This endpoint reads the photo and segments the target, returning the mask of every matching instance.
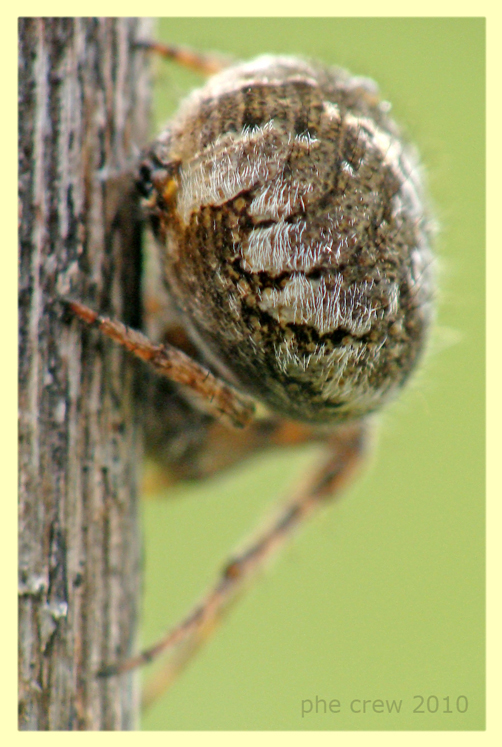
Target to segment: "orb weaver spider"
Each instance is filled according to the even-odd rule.
[[[144,43],[146,47],[202,72],[217,75],[191,97],[143,157],[136,176],[145,211],[161,248],[164,276],[175,307],[169,309],[160,341],[151,342],[145,335],[99,315],[79,302],[68,302],[72,312],[150,364],[163,377],[151,382],[147,441],[177,480],[206,477],[263,448],[313,442],[325,444],[320,464],[265,531],[227,562],[214,586],[191,612],[159,642],[132,659],[103,666],[100,677],[122,674],[174,648],[177,654],[162,675],[162,688],[174,678],[244,587],[308,517],[337,496],[363,459],[371,414],[398,393],[420,356],[431,319],[430,222],[423,204],[420,176],[413,151],[404,143],[372,81],[298,58],[269,56],[241,65],[227,65],[220,59],[175,46]]]

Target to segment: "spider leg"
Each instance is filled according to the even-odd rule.
[[[164,693],[168,691],[189,664],[191,660],[195,657],[207,638],[210,636],[214,626],[205,624],[186,641],[178,646],[163,666],[153,675],[148,680],[144,686],[141,695],[141,712],[145,711],[159,699]]]
[[[174,61],[184,67],[205,75],[211,75],[219,72],[234,62],[230,57],[211,53],[202,53],[188,47],[153,41],[138,41],[135,45],[136,47],[157,53],[163,57]]]
[[[125,673],[156,658],[162,653],[177,648],[172,660],[154,683],[150,697],[158,694],[160,690],[171,684],[175,677],[220,621],[232,603],[248,584],[291,538],[295,529],[301,525],[322,506],[339,495],[341,489],[349,479],[362,460],[366,438],[366,426],[361,422],[341,427],[328,438],[322,461],[293,499],[286,503],[275,521],[245,549],[237,554],[227,562],[215,584],[180,624],[173,628],[157,643],[140,653],[120,663],[109,665],[100,670],[97,676],[106,677]]]
[[[152,366],[157,372],[178,383],[188,387],[199,395],[207,406],[210,412],[234,427],[239,428],[246,426],[254,416],[254,405],[251,399],[243,395],[227,383],[215,376],[206,368],[195,361],[184,352],[169,344],[154,344],[142,333],[107,317],[100,316],[88,307],[78,302],[68,300],[64,303],[70,311],[88,324],[97,326],[103,333]]]

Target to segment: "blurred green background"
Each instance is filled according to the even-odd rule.
[[[484,21],[480,19],[301,19],[163,19],[158,26],[159,38],[205,50],[219,50],[245,59],[264,52],[304,54],[376,79],[386,100],[392,101],[394,116],[421,150],[438,225],[437,254],[438,291],[437,322],[426,363],[403,398],[384,413],[370,466],[341,501],[312,522],[237,607],[173,688],[144,715],[143,729],[398,730],[472,730],[484,728],[484,287],[485,258],[484,209]],[[175,490],[144,505],[146,571],[143,643],[150,643],[189,609],[214,578],[231,550],[247,535],[315,457],[313,448],[266,456],[207,484]],[[187,92],[202,79],[167,62],[155,61],[157,129]],[[402,700],[400,713],[375,713],[370,702],[365,713],[353,713],[352,700]],[[337,714],[315,706],[316,698],[341,701]],[[466,713],[456,710],[459,695],[469,699]],[[313,701],[313,711],[302,718],[303,700]]]

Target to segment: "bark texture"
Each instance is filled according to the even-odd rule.
[[[127,174],[138,149],[146,143],[149,95],[146,54],[133,48],[134,40],[151,36],[150,22],[134,19],[21,19],[19,30],[19,192],[20,196],[19,433],[20,498],[19,541],[20,591],[19,622],[20,729],[43,730],[130,729],[136,727],[137,697],[134,675],[100,681],[94,675],[102,664],[127,656],[136,641],[139,588],[139,544],[137,490],[141,448],[135,399],[138,387],[135,362],[117,346],[65,316],[60,297],[71,297],[135,326],[140,324],[138,212]]]

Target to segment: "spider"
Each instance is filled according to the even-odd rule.
[[[423,203],[421,180],[414,153],[404,144],[373,82],[333,68],[291,57],[266,56],[238,65],[176,46],[146,43],[140,45],[213,77],[184,102],[178,114],[144,154],[136,175],[144,210],[158,242],[169,299],[163,315],[161,340],[154,340],[73,300],[67,303],[72,312],[148,363],[162,378],[152,379],[147,434],[151,449],[169,468],[175,480],[206,477],[267,446],[314,442],[324,444],[320,464],[279,511],[277,518],[242,550],[231,556],[211,589],[191,611],[157,643],[131,659],[105,665],[99,673],[103,677],[122,674],[171,650],[176,654],[162,678],[162,688],[182,668],[243,589],[307,519],[338,496],[363,459],[373,414],[397,395],[420,359],[431,321],[431,225]]]

